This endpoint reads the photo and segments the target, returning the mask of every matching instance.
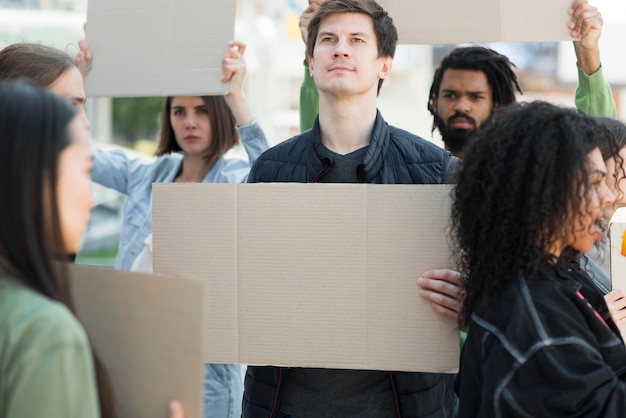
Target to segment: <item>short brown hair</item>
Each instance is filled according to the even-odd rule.
[[[306,57],[311,60],[315,48],[320,25],[323,20],[332,14],[347,13],[358,13],[366,15],[372,19],[377,40],[378,52],[378,57],[394,57],[398,38],[397,30],[392,19],[384,9],[375,0],[325,0],[320,5],[309,22],[308,29],[308,34],[306,46]],[[379,82],[378,90],[380,90],[383,81],[382,78]]]
[[[212,165],[229,150],[239,143],[239,135],[236,128],[236,121],[223,96],[201,96],[208,109],[212,138],[210,147],[207,151],[206,158]],[[158,156],[181,151],[180,147],[176,141],[175,135],[171,124],[170,115],[172,102],[175,96],[170,96],[165,99],[161,119],[160,135],[157,149],[154,155]]]

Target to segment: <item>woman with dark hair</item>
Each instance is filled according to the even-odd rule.
[[[602,236],[602,224],[615,197],[606,184],[606,167],[598,145],[611,142],[611,133],[594,119],[575,110],[561,108],[541,101],[507,107],[479,133],[476,141],[469,147],[459,181],[453,193],[452,229],[459,256],[459,264],[467,294],[462,311],[462,325],[468,327],[468,337],[463,349],[456,389],[459,396],[459,417],[622,416],[626,392],[626,348],[610,315],[600,315],[598,308],[606,312],[606,304],[587,276],[577,268],[576,255],[589,250]]]
[[[598,117],[598,121],[611,132],[612,136],[609,143],[600,143],[600,149],[603,155],[607,169],[607,184],[616,196],[615,202],[607,208],[607,219],[604,227],[606,232],[602,239],[595,244],[590,251],[582,255],[580,264],[588,273],[596,287],[604,294],[610,312],[619,329],[626,327],[626,295],[622,289],[612,289],[610,266],[610,244],[608,234],[611,219],[617,209],[626,207],[626,126],[622,121],[606,117]]]
[[[94,150],[94,181],[128,195],[129,199],[124,209],[124,221],[116,264],[118,269],[141,271],[152,271],[152,183],[186,182],[223,183],[240,183],[246,181],[251,165],[262,152],[269,148],[269,143],[249,107],[242,90],[246,70],[243,58],[245,44],[238,42],[230,42],[231,48],[224,58],[223,81],[230,81],[230,93],[225,96],[170,96],[165,99],[161,119],[160,135],[156,152],[157,159],[149,162],[130,158],[122,151]],[[249,159],[227,158],[223,155],[239,143],[241,139]],[[232,416],[240,415],[238,411]]]
[[[112,399],[108,380],[99,362],[93,355],[84,331],[72,313],[72,305],[67,282],[67,275],[62,263],[54,262],[77,250],[88,224],[89,214],[94,202],[91,192],[90,173],[92,163],[90,142],[74,107],[65,100],[52,93],[23,82],[0,83],[0,183],[5,201],[0,208],[0,287],[0,417],[112,417]]]
[[[82,128],[74,107],[54,94],[22,82],[0,83],[0,183],[4,202],[0,210],[0,272],[0,406],[0,417],[99,417],[101,407],[103,416],[112,416],[110,392],[102,369],[99,377],[101,394],[99,407],[93,357],[84,331],[73,314],[66,273],[61,265],[52,262],[78,249],[89,220],[89,213],[94,203],[90,186],[91,148],[86,131]]]
[[[113,396],[108,375],[90,346],[84,330],[73,314],[73,307],[64,262],[66,254],[79,250],[94,202],[91,190],[90,174],[93,162],[90,141],[75,107],[55,94],[24,81],[0,82],[0,185],[5,201],[0,210],[0,271],[0,416],[7,418],[25,417],[76,418],[115,417]],[[173,402],[170,408],[170,418],[181,418],[185,414],[179,402]]]
[[[123,152],[94,149],[93,179],[98,183],[128,195],[128,200],[124,208],[124,220],[115,268],[137,271],[152,271],[152,183],[184,182],[213,183],[240,183],[246,181],[251,165],[269,146],[263,131],[250,110],[242,90],[245,73],[245,63],[242,57],[246,44],[231,41],[231,48],[224,58],[224,81],[230,81],[230,93],[225,96],[175,96],[166,98],[161,118],[160,137],[155,160],[149,162],[137,159],[131,159]],[[236,364],[205,364],[205,418],[238,418],[241,414],[241,403],[243,395],[243,366]],[[225,157],[226,152],[239,143],[240,139],[248,155],[248,159]]]

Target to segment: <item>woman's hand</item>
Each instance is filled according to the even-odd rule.
[[[237,125],[242,126],[249,125],[254,119],[254,115],[250,109],[246,98],[243,92],[243,87],[246,71],[246,64],[243,57],[246,47],[245,43],[237,41],[230,41],[229,48],[222,61],[223,74],[221,80],[223,82],[230,82],[230,87],[229,92],[225,97],[226,102],[235,117]]]

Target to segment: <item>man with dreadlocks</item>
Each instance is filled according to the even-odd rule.
[[[435,127],[439,130],[446,149],[459,158],[464,158],[464,149],[476,130],[482,125],[500,108],[516,101],[515,92],[522,93],[512,64],[507,57],[491,49],[479,46],[457,48],[444,58],[435,73],[428,100],[428,109],[433,116],[433,132]],[[579,81],[576,93],[576,106],[589,114],[615,117],[616,111],[610,87],[604,80],[601,67],[598,43],[603,23],[601,15],[596,8],[588,4],[586,0],[575,0],[570,9],[571,20],[569,25],[572,37],[576,38],[574,45],[577,58],[578,76]]]

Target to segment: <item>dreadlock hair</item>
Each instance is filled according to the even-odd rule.
[[[437,125],[438,116],[435,109],[443,76],[447,69],[481,71],[485,74],[492,91],[492,101],[494,109],[508,105],[516,101],[515,90],[522,94],[514,69],[515,65],[505,56],[489,48],[480,46],[460,47],[455,49],[442,60],[434,75],[433,82],[430,89],[427,107],[434,119],[431,131],[434,131]]]
[[[578,226],[570,220],[586,215],[583,204],[590,189],[586,167],[588,154],[604,141],[610,141],[611,133],[594,118],[574,109],[563,108],[544,102],[537,101],[529,103],[514,104],[505,108],[479,131],[475,140],[468,148],[458,183],[453,192],[452,219],[452,235],[467,295],[461,314],[461,324],[467,326],[479,299],[494,300],[507,285],[522,275],[529,280],[573,262],[565,250],[557,260],[551,251],[555,243],[570,236]]]

